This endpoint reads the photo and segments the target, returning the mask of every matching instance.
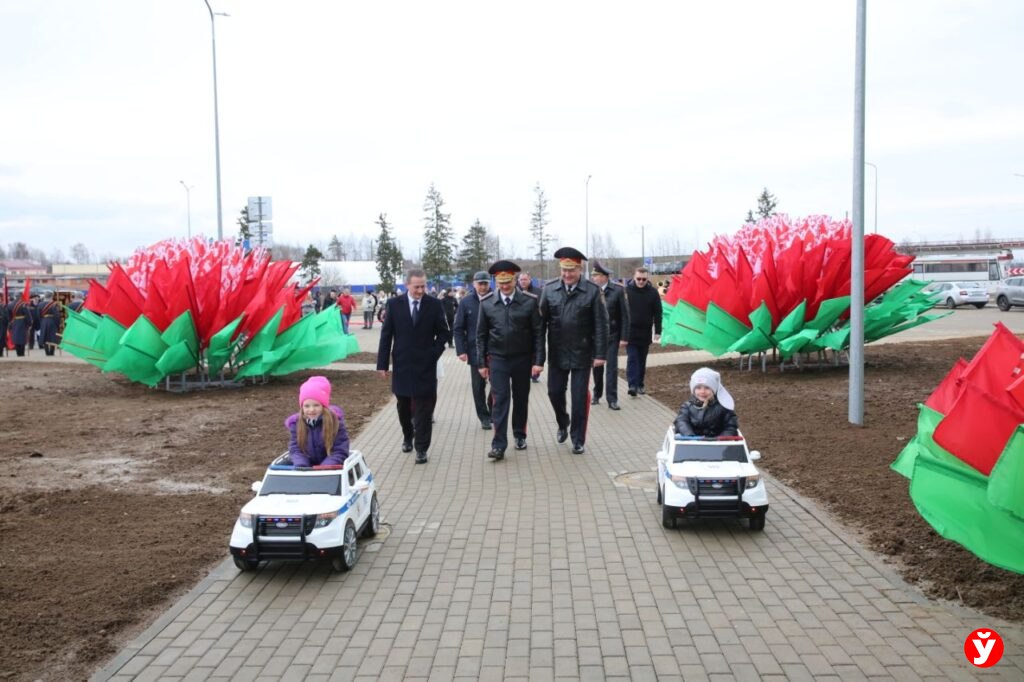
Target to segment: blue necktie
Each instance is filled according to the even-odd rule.
[[[419,300],[414,300],[413,303],[412,320],[414,325],[416,324],[418,319],[419,305]]]

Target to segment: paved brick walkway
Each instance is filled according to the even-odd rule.
[[[393,403],[372,421],[356,441],[378,476],[383,518],[392,530],[384,542],[367,545],[352,573],[334,575],[326,565],[270,565],[242,575],[227,561],[122,652],[96,679],[305,679],[309,680],[446,679],[592,680],[811,679],[972,679],[979,673],[964,661],[963,640],[974,627],[995,627],[1006,641],[1006,656],[986,677],[1024,680],[1024,630],[958,608],[928,603],[800,496],[769,479],[772,508],[764,533],[752,533],[737,522],[714,522],[673,531],[663,530],[653,492],[615,483],[621,472],[651,472],[656,449],[673,415],[653,399],[623,397],[621,412],[595,407],[585,456],[574,456],[554,439],[555,426],[543,383],[532,386],[529,448],[495,464],[486,458],[490,434],[480,429],[471,408],[467,369],[447,352],[429,465],[417,467],[401,450]],[[224,544],[231,519],[224,519]]]

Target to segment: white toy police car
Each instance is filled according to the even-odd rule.
[[[360,452],[353,450],[343,464],[302,468],[293,466],[286,452],[275,460],[266,471],[263,481],[252,483],[252,489],[258,495],[244,505],[234,527],[230,542],[230,552],[237,567],[242,571],[253,569],[263,560],[300,560],[329,558],[335,571],[346,571],[352,568],[358,557],[357,536],[373,537],[380,529],[380,509],[373,476]]]
[[[658,471],[658,501],[661,506],[663,527],[675,529],[677,518],[689,518],[736,517],[749,519],[749,529],[763,531],[768,505],[768,499],[765,484],[753,462],[761,458],[757,450],[748,450],[746,440],[741,436],[710,438],[677,436],[670,426],[661,449],[656,455]]]

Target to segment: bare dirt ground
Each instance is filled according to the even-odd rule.
[[[761,465],[774,476],[822,504],[874,550],[886,556],[907,581],[918,584],[928,596],[960,603],[1009,620],[1024,621],[1024,576],[987,565],[964,548],[939,536],[918,514],[908,494],[908,481],[888,467],[916,431],[917,404],[924,401],[960,356],[969,360],[983,344],[985,337],[920,343],[868,345],[865,352],[865,427],[856,427],[848,422],[848,368],[844,366],[790,371],[740,371],[736,361],[721,361],[709,364],[721,373],[725,384],[736,399],[740,427],[751,443],[764,454]],[[675,411],[689,392],[689,378],[696,365],[674,365],[647,369],[647,392]]]
[[[351,436],[390,398],[390,385],[371,372],[305,372],[271,380],[267,385],[238,387],[182,395],[149,389],[83,365],[12,362],[0,359],[0,394],[3,398],[0,452],[0,679],[85,679],[105,659],[227,556],[227,540],[239,507],[250,497],[249,483],[260,478],[267,464],[288,445],[283,419],[297,410],[298,385],[314,373],[327,374],[334,385],[333,400],[344,408]]]

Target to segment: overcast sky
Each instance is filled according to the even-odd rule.
[[[225,237],[234,234],[236,215],[251,194],[273,197],[275,240],[288,243],[326,242],[332,234],[376,235],[375,218],[386,211],[407,256],[416,256],[422,238],[422,202],[432,181],[440,189],[459,239],[477,217],[501,238],[503,254],[526,255],[534,185],[539,182],[549,198],[550,229],[562,243],[583,247],[588,212],[590,236],[610,234],[622,255],[640,254],[640,225],[646,226],[646,252],[677,240],[687,251],[703,247],[714,234],[734,232],[764,186],[779,197],[778,209],[794,216],[825,213],[841,219],[851,206],[855,0],[600,2],[351,2],[308,0],[211,0],[215,10],[231,14],[216,20]],[[49,253],[81,241],[96,253],[128,254],[137,247],[187,232],[186,193],[179,180],[191,185],[192,232],[217,235],[210,18],[203,0],[35,0],[0,3],[0,245],[22,240]],[[878,165],[877,229],[893,239],[952,239],[982,235],[1024,237],[1024,3],[1019,0],[889,0],[868,5],[866,160]],[[874,229],[874,175],[866,170],[866,230]]]

